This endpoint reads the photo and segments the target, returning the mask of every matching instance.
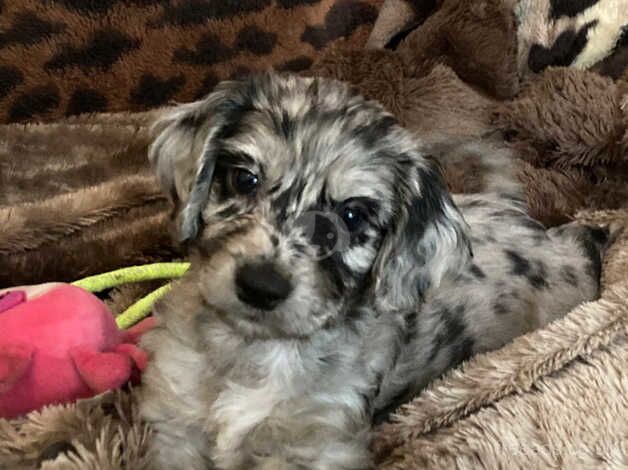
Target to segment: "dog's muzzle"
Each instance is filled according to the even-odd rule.
[[[239,299],[243,302],[253,307],[263,310],[272,310],[287,298],[293,289],[292,282],[271,262],[263,261],[261,262],[250,262],[239,267],[236,271],[235,276],[236,292]]]

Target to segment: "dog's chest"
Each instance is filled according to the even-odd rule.
[[[215,436],[213,454],[216,463],[222,466],[230,466],[237,463],[235,459],[240,455],[239,450],[250,433],[272,415],[280,405],[286,403],[299,393],[300,376],[302,372],[297,352],[289,347],[270,348],[247,365],[251,375],[233,374],[224,378],[224,384],[210,408],[208,424],[211,435]],[[242,362],[247,361],[247,353],[242,358]]]

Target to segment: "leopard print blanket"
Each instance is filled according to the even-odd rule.
[[[280,70],[299,71],[309,67],[322,48],[341,37],[358,47],[364,43],[383,0],[12,0],[2,0],[0,4],[0,122],[47,120],[89,112],[138,111],[154,108],[172,101],[189,101],[207,94],[218,81],[251,71],[273,67]]]

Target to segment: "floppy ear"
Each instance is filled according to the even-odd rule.
[[[391,225],[382,243],[374,267],[374,300],[377,307],[385,311],[390,311],[414,309],[428,289],[438,287],[445,276],[457,274],[469,262],[472,254],[467,225],[451,198],[440,170],[434,162],[417,154],[412,156],[406,168],[399,168],[399,184],[396,189],[396,208]]]
[[[216,158],[216,140],[222,132],[233,110],[242,107],[236,91],[238,86],[237,82],[222,82],[213,93],[203,100],[177,106],[158,119],[152,128],[154,139],[148,150],[149,159],[155,169],[162,187],[170,196],[176,206],[179,240],[183,242],[193,239],[198,235],[201,220],[201,213],[208,200],[214,173]]]

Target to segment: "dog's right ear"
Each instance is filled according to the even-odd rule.
[[[202,100],[178,106],[165,112],[155,123],[152,128],[154,139],[148,150],[149,159],[155,169],[163,190],[169,194],[175,205],[179,241],[185,242],[196,238],[200,229],[202,211],[208,201],[215,168],[217,153],[216,140],[222,135],[227,123],[234,118],[234,110],[243,108],[243,93],[237,93],[242,84],[238,82],[223,82],[209,96]]]

